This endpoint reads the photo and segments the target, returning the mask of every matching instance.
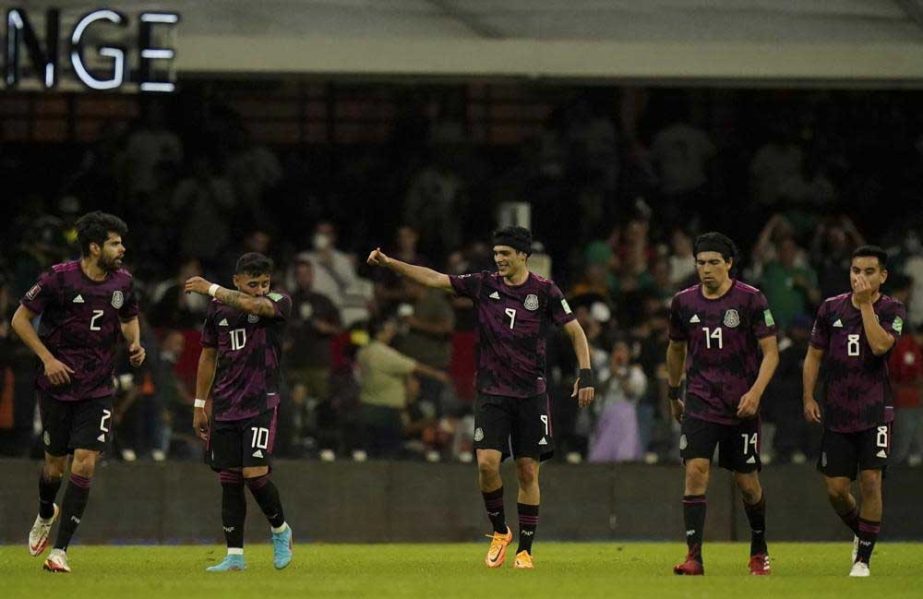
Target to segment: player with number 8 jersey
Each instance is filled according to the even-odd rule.
[[[674,573],[680,575],[704,575],[702,543],[706,509],[706,493],[711,462],[717,446],[720,466],[734,472],[751,528],[750,559],[748,565],[751,575],[770,574],[770,563],[765,536],[765,499],[758,475],[761,468],[758,412],[761,398],[779,362],[775,324],[766,299],[759,290],[730,277],[737,253],[734,243],[726,236],[713,232],[698,236],[694,246],[695,263],[700,283],[676,294],[672,301],[670,319],[670,341],[666,360],[670,389],[671,409],[675,418],[681,422],[680,451],[685,464],[685,487],[683,506],[688,552],[684,562],[674,567]],[[682,395],[681,381],[684,370],[686,381],[685,399]]]
[[[887,252],[876,246],[861,246],[854,251],[850,267],[851,292],[827,299],[818,310],[803,368],[803,398],[805,418],[810,422],[822,423],[824,428],[817,468],[823,474],[828,497],[834,510],[855,535],[850,576],[865,577],[870,575],[869,563],[880,528],[883,510],[881,490],[882,476],[889,457],[891,425],[894,415],[888,368],[888,355],[901,333],[907,314],[902,303],[879,292],[887,277]],[[822,364],[826,369],[819,405],[814,395]],[[851,483],[859,475],[861,502],[857,502],[851,491]]]
[[[284,327],[291,316],[292,302],[289,295],[271,290],[272,260],[258,253],[246,253],[238,259],[233,279],[236,290],[226,289],[199,277],[193,277],[186,281],[184,290],[214,297],[208,308],[202,334],[202,350],[197,371],[195,408],[193,426],[196,432],[206,443],[206,460],[218,474],[222,489],[222,520],[228,552],[223,561],[207,568],[208,572],[225,572],[245,569],[243,548],[246,505],[244,486],[248,487],[270,524],[274,566],[278,569],[286,567],[292,559],[292,531],[286,522],[278,490],[270,478],[270,457],[274,448],[279,397],[279,387]],[[206,409],[209,399],[212,405],[211,424]]]

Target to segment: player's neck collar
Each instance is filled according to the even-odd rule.
[[[727,289],[717,295],[711,296],[706,293],[706,289],[705,285],[700,283],[700,293],[703,298],[707,300],[712,301],[719,300],[726,296],[733,288],[736,282],[734,278],[729,278],[728,280]]]
[[[524,276],[520,283],[514,283],[510,280],[505,277],[500,276],[504,284],[510,287],[520,287],[528,281],[531,276],[531,272],[527,268],[523,270]]]
[[[87,258],[81,258],[79,262],[82,274],[89,280],[95,283],[103,282],[108,278],[109,273],[97,265],[93,264]]]

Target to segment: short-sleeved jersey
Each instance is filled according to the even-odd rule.
[[[279,405],[279,387],[284,329],[286,322],[290,319],[292,308],[291,298],[283,293],[271,292],[265,296],[273,302],[275,313],[273,317],[267,318],[247,313],[214,300],[209,304],[202,333],[202,346],[217,349],[217,365],[212,391],[214,419],[222,421],[232,421],[250,418]]]
[[[750,390],[758,375],[762,356],[758,340],[776,335],[776,326],[765,296],[757,289],[735,280],[727,293],[718,298],[705,298],[700,284],[688,288],[676,294],[672,300],[670,320],[670,338],[674,341],[687,343],[686,373],[687,393],[684,411],[688,415],[702,420],[722,424],[735,425],[739,423],[736,413],[741,397]]]
[[[822,397],[824,427],[835,432],[857,432],[893,421],[893,401],[888,369],[888,354],[876,357],[867,342],[860,310],[853,305],[851,292],[827,299],[818,310],[810,340],[811,346],[824,351],[823,363],[824,377]],[[881,326],[896,339],[900,336],[906,317],[905,307],[899,301],[882,294],[872,307]]]
[[[546,338],[552,324],[562,326],[575,319],[560,289],[551,281],[531,273],[521,286],[507,285],[499,273],[482,272],[450,277],[452,287],[458,294],[473,299],[476,305],[478,325],[477,370],[477,390],[485,394],[521,398],[532,397],[546,392]]]
[[[72,261],[56,265],[41,275],[38,281],[21,299],[21,305],[41,317],[38,330],[39,337],[57,359],[72,369],[69,384],[54,387],[41,371],[36,378],[36,387],[42,393],[59,401],[76,401],[107,396],[113,393],[113,376],[117,345],[122,337],[120,324],[138,317],[139,308],[131,274],[121,269],[111,273],[102,281],[94,281],[84,274],[79,261]]]

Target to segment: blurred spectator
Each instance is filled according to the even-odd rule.
[[[177,187],[173,197],[173,210],[181,227],[179,239],[179,249],[182,255],[199,258],[208,269],[216,267],[216,262],[231,241],[232,228],[238,205],[231,183],[226,177],[216,172],[207,157],[199,156],[193,159],[191,176],[184,178]]]
[[[463,182],[450,167],[448,155],[444,152],[434,152],[427,163],[412,177],[404,203],[403,221],[421,233],[421,245],[430,256],[435,258],[444,257],[447,253],[460,247],[462,240],[462,220],[459,215],[464,214],[466,206],[465,192]]]
[[[850,291],[849,279],[843,274],[849,271],[853,249],[865,244],[865,240],[849,217],[843,216],[836,219],[831,219],[820,223],[812,239],[810,251],[811,263],[817,270],[817,276],[821,297],[826,298]]]
[[[182,145],[178,136],[167,129],[163,106],[158,101],[148,101],[142,108],[142,117],[133,131],[129,134],[124,152],[118,159],[121,163],[127,178],[126,188],[130,202],[142,201],[156,199],[156,193],[175,177],[183,157]]]
[[[592,406],[597,418],[590,441],[588,460],[592,462],[611,462],[640,461],[643,454],[637,414],[637,403],[647,390],[647,378],[640,366],[632,362],[628,343],[623,339],[615,342],[608,367],[601,369],[599,373],[599,396]]]
[[[908,317],[911,323],[916,327],[923,325],[923,245],[918,234],[911,230],[906,234],[903,242],[904,250],[907,254],[903,268],[903,273],[911,278],[913,282],[912,292],[910,301],[907,305],[908,311]]]
[[[388,269],[375,269],[376,283],[375,290],[376,294],[377,308],[381,313],[390,313],[399,303],[413,302],[415,298],[411,296],[402,279],[399,275]],[[395,237],[395,245],[389,254],[407,263],[420,266],[430,266],[428,259],[419,253],[417,246],[419,242],[419,232],[412,227],[404,225],[398,228]]]
[[[923,326],[912,330],[906,330],[897,341],[889,355],[889,368],[894,394],[895,417],[894,426],[894,437],[892,457],[895,463],[919,466],[923,461]]]
[[[674,288],[679,290],[694,284],[696,271],[692,237],[683,228],[674,228],[671,237],[671,251],[669,259],[670,273],[670,281]]]
[[[197,328],[203,321],[210,298],[197,294],[188,294],[184,292],[184,284],[187,279],[196,276],[203,276],[203,270],[199,258],[185,258],[181,262],[175,275],[171,278],[157,283],[153,288],[150,299],[149,320],[152,326],[157,328],[182,329]]]
[[[776,208],[792,199],[800,198],[806,185],[804,178],[804,153],[799,143],[793,127],[789,125],[784,117],[778,117],[772,122],[769,140],[757,150],[750,164],[751,188],[751,197],[759,204],[765,207]]]
[[[350,287],[354,285],[357,279],[353,261],[350,256],[337,248],[337,231],[332,222],[322,221],[316,225],[312,240],[312,250],[304,252],[299,255],[310,261],[314,268],[314,278],[313,287],[314,291],[328,297],[338,309],[342,309],[346,301],[346,296]]]
[[[398,331],[398,322],[391,317],[376,322],[372,326],[372,338],[368,345],[359,350],[357,357],[361,390],[360,394],[362,438],[367,454],[373,457],[388,458],[400,457],[404,424],[404,412],[407,407],[407,378],[413,374],[432,378],[444,383],[449,381],[446,374],[418,362],[396,351],[390,345]]]
[[[778,242],[776,252],[777,258],[765,265],[760,283],[760,288],[766,296],[776,322],[780,328],[786,328],[792,323],[795,316],[813,314],[813,307],[818,305],[821,299],[815,272],[809,267],[796,265],[796,259],[799,254],[800,249],[793,238],[789,237]]]

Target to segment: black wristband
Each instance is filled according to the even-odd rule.
[[[579,377],[578,389],[589,388],[595,387],[595,382],[593,372],[591,369],[580,369],[578,377]]]
[[[668,396],[670,400],[677,400],[681,399],[682,393],[682,388],[679,384],[678,386],[669,386],[668,392]]]

